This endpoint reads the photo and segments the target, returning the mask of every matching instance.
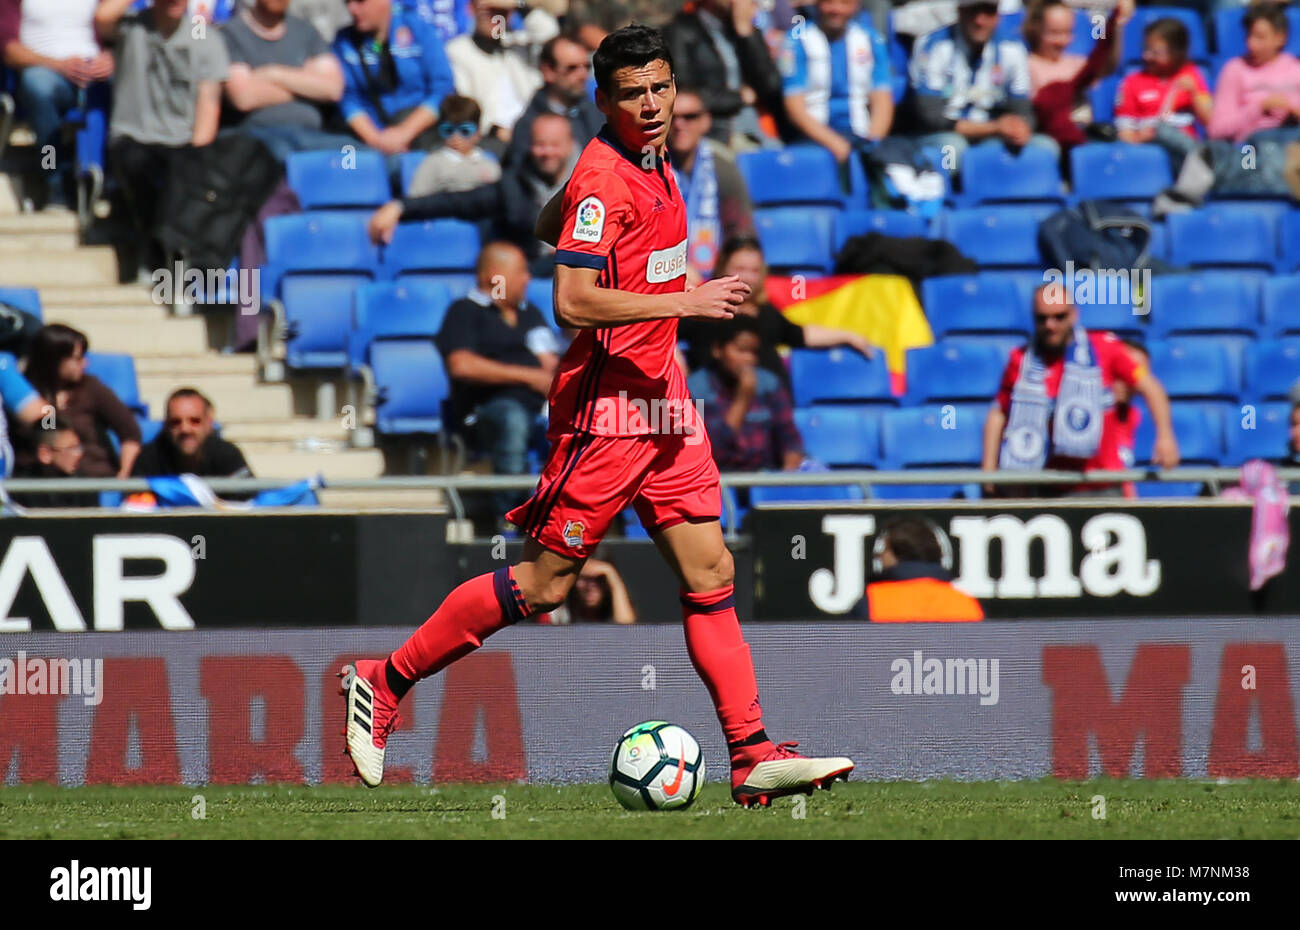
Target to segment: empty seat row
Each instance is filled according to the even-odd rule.
[[[378,152],[360,146],[349,151],[326,150],[291,153],[286,164],[286,178],[304,210],[372,210],[394,198],[387,157]],[[428,152],[418,151],[400,155],[400,195],[407,196],[419,164],[428,156]]]

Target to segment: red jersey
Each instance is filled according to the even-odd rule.
[[[599,270],[598,286],[649,295],[685,291],[687,222],[685,207],[670,166],[663,158],[645,168],[646,155],[626,149],[606,126],[584,149],[567,184],[563,199],[563,224],[555,256],[557,264]],[[581,330],[560,361],[549,398],[551,438],[571,431],[605,436],[633,436],[664,431],[664,413],[676,422],[691,403],[683,374],[676,362],[677,320],[665,319]]]
[[[1119,129],[1141,129],[1163,122],[1174,126],[1195,139],[1196,114],[1193,105],[1194,94],[1183,88],[1173,88],[1173,83],[1183,76],[1189,76],[1195,84],[1197,94],[1208,93],[1208,87],[1199,69],[1188,62],[1172,76],[1164,79],[1141,71],[1132,73],[1123,79],[1118,92],[1115,110],[1115,126]]]
[[[1127,441],[1131,449],[1132,439],[1122,437],[1113,413],[1114,401],[1109,389],[1117,380],[1132,386],[1143,376],[1144,367],[1136,364],[1121,341],[1110,333],[1089,333],[1094,362],[1100,369],[1107,400],[1101,438],[1097,452],[1084,464],[1083,469],[1122,469],[1127,467],[1120,450],[1122,442]],[[1005,415],[1010,413],[1011,394],[1020,373],[1025,347],[1013,349],[1002,378],[996,401]],[[1049,398],[1056,398],[1064,371],[1065,357],[1063,352],[1059,357],[1045,364],[1044,387]],[[1075,470],[1080,466],[1079,460],[1050,456],[1044,467],[1048,469]]]

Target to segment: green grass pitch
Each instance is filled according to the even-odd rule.
[[[515,784],[365,787],[250,786],[62,788],[44,785],[0,787],[0,839],[149,839],[394,838],[410,839],[713,838],[826,838],[1295,839],[1300,838],[1300,783],[1104,780],[1085,782],[851,782],[811,796],[779,799],[768,809],[745,810],[732,803],[724,784],[709,783],[691,809],[665,813],[631,813],[619,808],[606,785],[552,786]]]

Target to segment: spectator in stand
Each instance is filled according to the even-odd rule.
[[[472,30],[473,23],[468,4],[461,0],[415,0],[415,6],[418,13],[435,31],[440,39],[445,43],[462,34]]]
[[[797,470],[805,458],[801,437],[793,419],[793,406],[789,391],[776,376],[758,365],[760,342],[758,322],[750,316],[738,315],[713,329],[710,363],[691,375],[687,383],[688,391],[702,414],[716,464],[721,471]]]
[[[356,145],[352,136],[325,131],[325,109],[343,99],[344,81],[341,65],[319,33],[307,21],[286,13],[287,0],[254,0],[220,28],[231,62],[225,88],[228,101],[239,115],[236,125],[240,130],[260,139],[278,160],[284,161],[291,152],[319,149],[340,149],[345,145]]]
[[[820,348],[844,345],[853,348],[869,358],[874,354],[871,346],[857,333],[814,325],[801,326],[792,322],[768,300],[765,285],[767,273],[760,242],[752,236],[727,240],[719,254],[715,276],[737,275],[751,290],[745,301],[734,309],[734,314],[754,319],[759,337],[757,366],[775,376],[786,389],[790,389],[790,377],[778,347],[801,348]],[[726,324],[702,319],[684,319],[679,322],[678,339],[687,343],[686,359],[692,371],[704,368],[712,360],[712,342],[718,326]]]
[[[878,559],[873,565],[873,575],[865,590],[865,598],[852,613],[874,622],[957,622],[980,621],[984,619],[982,607],[976,599],[956,589],[951,582],[952,575],[945,563],[951,564],[952,554],[940,541],[940,531],[931,521],[918,517],[898,517],[885,524],[878,538]]]
[[[558,625],[583,622],[611,622],[615,624],[627,625],[636,623],[636,613],[624,583],[616,568],[609,562],[592,557],[584,563],[572,589],[562,605],[545,617],[550,624]]]
[[[88,477],[128,477],[141,449],[141,432],[134,415],[107,385],[86,371],[88,340],[83,333],[61,324],[47,324],[37,335],[30,349],[25,373],[28,380],[59,419],[76,431],[83,448],[80,473]],[[120,443],[120,454],[115,452],[108,435],[109,430],[115,433]],[[24,464],[31,459],[29,455],[23,455]]]
[[[229,62],[224,41],[211,30],[203,30],[199,39],[186,17],[186,0],[155,0],[150,7],[131,13],[132,0],[102,0],[95,14],[95,27],[102,42],[115,48],[116,64],[108,156],[113,173],[121,186],[135,231],[136,263],[142,270],[157,268],[167,262],[154,234],[159,225],[158,207],[169,176],[172,153],[184,146],[204,147],[213,141],[218,131],[221,111],[221,84],[228,77]]]
[[[1120,379],[1111,384],[1115,404],[1107,412],[1107,422],[1104,428],[1114,430],[1119,458],[1124,468],[1133,468],[1136,463],[1135,449],[1136,431],[1141,421],[1141,411],[1132,403],[1133,391],[1129,384]],[[1149,368],[1150,358],[1147,349],[1137,341],[1120,340],[1136,366],[1144,370]],[[1128,498],[1138,497],[1133,482],[1126,482],[1123,486],[1124,496]]]
[[[340,30],[350,25],[353,21],[346,0],[289,0],[288,13],[310,23],[327,43],[332,43]],[[240,5],[250,0],[237,0]]]
[[[862,147],[887,136],[892,128],[894,113],[891,68],[884,39],[861,13],[859,0],[817,0],[817,22],[798,23],[786,36],[781,57],[785,110],[790,121],[804,136],[830,150],[840,164],[846,163],[855,146]]]
[[[456,91],[479,102],[483,109],[481,124],[489,151],[501,156],[511,141],[513,128],[542,82],[541,74],[533,64],[528,44],[506,44],[508,17],[516,7],[514,0],[471,0],[475,20],[473,33],[459,36],[446,44],[446,53],[453,71]],[[537,25],[527,30],[539,45],[559,34],[558,22],[543,10],[534,10],[529,15]]]
[[[1058,147],[1050,137],[1035,133],[1035,120],[1030,95],[1028,52],[1019,40],[995,38],[999,20],[997,4],[988,0],[958,0],[958,23],[933,32],[917,40],[910,63],[910,114],[923,143],[943,149],[957,172],[966,149],[973,144],[1003,144],[1015,152],[1032,143],[1058,153]]]
[[[340,110],[348,125],[361,141],[387,155],[432,148],[439,140],[434,128],[439,118],[439,102],[455,89],[451,71],[440,40],[430,27],[399,0],[346,0],[354,22],[338,32],[332,47],[343,68],[344,88]]]
[[[55,417],[48,426],[39,423],[34,430],[35,456],[28,466],[15,468],[15,478],[53,478],[82,477],[79,467],[83,457],[83,445],[75,430],[65,422]],[[99,502],[98,494],[91,492],[76,492],[58,491],[18,493],[13,496],[14,502],[25,507],[51,507],[74,508],[97,507]]]
[[[595,52],[607,34],[634,22],[659,28],[663,28],[682,7],[682,0],[570,0],[568,13],[565,24],[571,35],[591,53]]]
[[[532,123],[541,113],[553,113],[568,118],[576,147],[580,151],[599,131],[606,120],[596,107],[588,90],[588,80],[591,75],[591,59],[583,46],[575,40],[564,36],[557,36],[541,47],[540,70],[543,83],[513,127],[510,146],[506,155],[506,164],[513,164],[527,158]]]
[[[0,353],[0,477],[8,477],[15,469],[15,453],[10,441],[10,420],[15,418],[20,426],[33,426],[48,417],[53,417],[53,411],[19,370],[16,359],[8,353]]]
[[[94,18],[97,0],[0,0],[0,42],[5,66],[18,72],[15,94],[18,105],[25,110],[35,136],[35,143],[46,178],[43,209],[67,209],[72,195],[74,153],[61,144],[63,115],[86,102],[87,91],[106,86],[114,71],[113,55],[101,47],[95,35]]]
[[[1038,126],[1065,150],[1087,141],[1089,131],[1099,140],[1112,141],[1114,136],[1113,127],[1096,125],[1086,93],[1099,79],[1115,72],[1121,58],[1123,28],[1133,14],[1133,0],[1121,0],[1106,20],[1102,33],[1088,56],[1067,51],[1073,40],[1076,21],[1075,9],[1061,0],[1046,0],[1029,8],[1023,26],[1025,40],[1030,52],[1028,61],[1033,105]]]
[[[1179,174],[1184,157],[1199,148],[1196,124],[1207,125],[1211,122],[1213,101],[1204,78],[1199,69],[1187,59],[1189,36],[1184,24],[1173,18],[1161,18],[1150,23],[1144,31],[1143,69],[1127,76],[1121,83],[1115,111],[1115,123],[1120,141],[1135,143],[1158,143],[1169,153],[1174,174]]]
[[[698,87],[713,118],[712,136],[734,151],[774,142],[760,123],[760,108],[775,115],[782,109],[782,81],[762,34],[755,26],[755,0],[701,0],[688,4],[662,31],[673,58],[675,77],[678,84]]]
[[[1300,142],[1300,60],[1284,50],[1288,36],[1288,23],[1283,5],[1263,3],[1247,8],[1243,16],[1247,49],[1246,55],[1232,59],[1225,65],[1219,75],[1208,132],[1212,139],[1229,140],[1238,145],[1263,134],[1280,142]]]
[[[422,160],[412,178],[407,195],[413,199],[434,194],[462,192],[499,181],[501,176],[501,164],[478,147],[482,137],[480,126],[481,109],[473,99],[452,93],[443,99],[439,107],[440,121],[436,129],[444,144]]]
[[[163,428],[155,439],[144,446],[131,471],[133,477],[148,477],[189,474],[205,477],[253,477],[242,453],[236,445],[223,439],[214,427],[214,409],[212,403],[199,391],[186,387],[172,392],[167,401]],[[237,499],[240,495],[224,494],[226,498]]]
[[[538,309],[526,302],[525,296],[530,277],[524,254],[514,243],[490,241],[480,253],[477,270],[478,287],[450,306],[436,340],[451,381],[451,422],[473,427],[468,438],[471,450],[490,461],[494,474],[515,475],[527,473],[527,449],[558,363],[560,350],[555,336]],[[495,522],[526,496],[520,491],[492,493],[490,514]]]
[[[697,284],[711,277],[720,246],[723,242],[739,236],[753,236],[754,230],[751,201],[744,179],[729,151],[715,140],[708,138],[711,125],[711,117],[698,90],[678,85],[668,143],[674,175],[687,209],[688,232],[687,269],[688,284]]]
[[[1167,469],[1178,465],[1179,453],[1171,422],[1169,400],[1161,384],[1112,333],[1089,333],[1079,325],[1077,307],[1059,285],[1042,285],[1035,291],[1033,304],[1034,336],[1031,344],[1013,350],[985,424],[982,463],[984,470],[1117,470],[1125,468],[1112,410],[1114,403],[1113,386],[1120,381],[1145,398],[1157,431],[1151,462]],[[1044,485],[1035,491],[1002,487],[1003,496],[1123,496],[1121,486],[1087,483],[1079,485]],[[989,484],[984,490],[991,497],[998,492]]]
[[[552,274],[554,251],[535,237],[534,228],[543,206],[562,189],[577,158],[568,120],[555,114],[543,114],[534,121],[529,159],[522,164],[506,168],[499,181],[459,193],[444,193],[393,201],[378,209],[370,218],[369,229],[372,240],[378,243],[389,242],[399,221],[447,217],[453,217],[473,221],[484,220],[490,228],[490,238],[499,238],[515,243],[528,255],[533,275],[546,277]]]

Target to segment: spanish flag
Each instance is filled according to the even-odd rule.
[[[856,332],[884,352],[894,392],[901,395],[905,387],[906,349],[932,345],[934,341],[930,327],[909,280],[901,275],[837,275],[813,280],[773,276],[766,278],[768,299],[793,322],[800,325],[817,325]]]

